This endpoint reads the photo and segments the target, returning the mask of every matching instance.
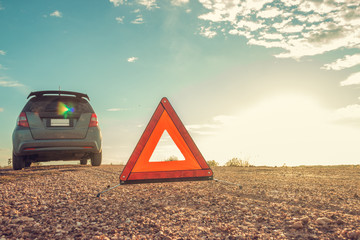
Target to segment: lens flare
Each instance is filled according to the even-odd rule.
[[[65,119],[66,118],[67,118],[69,114],[73,113],[74,112],[74,108],[70,106],[68,106],[62,102],[59,102],[58,105],[58,115],[63,115]]]

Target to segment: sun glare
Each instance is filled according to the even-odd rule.
[[[331,112],[321,107],[316,100],[308,96],[294,95],[282,95],[265,99],[254,105],[237,113],[236,115],[224,122],[222,127],[218,132],[216,138],[210,139],[203,144],[208,154],[207,159],[215,159],[223,164],[228,160],[234,157],[247,158],[252,164],[261,165],[279,166],[284,164],[291,165],[311,165],[317,158],[322,159],[327,155],[327,149],[330,147],[339,146],[339,140],[333,138],[332,133],[337,135],[339,127],[330,122]],[[332,164],[330,155],[329,161],[322,164]]]

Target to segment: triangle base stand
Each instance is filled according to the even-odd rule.
[[[212,175],[211,177],[206,177],[180,178],[175,178],[157,179],[148,179],[134,180],[120,181],[120,185],[129,184],[133,184],[148,183],[152,183],[171,182],[175,182],[194,181],[204,181],[213,180],[213,179]]]
[[[111,190],[120,186],[121,184],[121,183],[113,187],[108,188],[100,192],[96,195],[96,197],[100,197],[101,195],[102,194]]]

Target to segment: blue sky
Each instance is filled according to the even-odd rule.
[[[356,0],[233,0],[225,1],[201,0],[184,0],[162,1],[150,0],[128,1],[121,0],[81,1],[2,1],[0,7],[0,164],[4,166],[11,155],[11,136],[17,117],[26,101],[26,97],[31,91],[61,89],[87,93],[91,99],[91,103],[98,115],[103,134],[105,163],[122,163],[126,162],[162,96],[167,96],[206,159],[224,163],[232,157],[244,158],[257,165],[346,164],[359,164],[360,108],[359,100],[360,68],[360,3]],[[164,138],[161,148],[167,149]]]

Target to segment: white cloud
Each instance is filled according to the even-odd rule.
[[[326,2],[305,1],[298,6],[298,10],[304,12],[310,12],[312,11],[316,13],[323,14],[327,14],[334,11],[339,10],[337,6],[337,5]]]
[[[237,2],[230,1],[224,2],[224,3],[220,1],[215,3],[216,4],[210,4],[208,0],[204,0],[199,2],[204,3],[204,7],[208,6],[209,9],[213,9],[209,13],[203,14],[197,17],[200,19],[215,22],[222,22],[227,21],[233,23],[231,24],[235,24],[238,14],[242,11],[236,3]]]
[[[214,121],[222,124],[226,124],[230,122],[233,122],[231,121],[238,119],[234,116],[224,115],[220,115],[213,117],[213,119]]]
[[[354,73],[350,75],[347,79],[341,82],[340,81],[340,86],[358,85],[360,84],[360,72],[356,72],[358,73]]]
[[[208,124],[193,124],[187,125],[185,126],[187,130],[193,134],[204,135],[215,135],[217,130],[221,129],[225,125],[234,120],[234,117],[232,116],[223,115],[219,115],[212,118],[214,123]]]
[[[4,110],[4,108],[0,108],[0,112],[3,112]]]
[[[304,26],[298,25],[287,25],[282,28],[277,30],[281,33],[296,33],[301,32],[304,28]]]
[[[106,111],[115,112],[122,111],[126,111],[130,109],[127,108],[109,108],[111,109],[107,109]]]
[[[238,22],[237,25],[238,28],[244,28],[246,31],[247,29],[251,31],[251,32],[256,31],[266,26],[264,25],[260,22],[256,22],[244,20],[242,20]]]
[[[62,13],[60,11],[56,10],[54,12],[50,13],[50,16],[61,18],[62,17]]]
[[[131,63],[132,63],[137,61],[138,59],[138,57],[131,57],[126,60]]]
[[[220,128],[220,125],[216,124],[195,124],[191,125],[186,125],[186,129],[190,130],[197,129],[209,128],[211,129]]]
[[[205,21],[203,28],[199,28],[202,33],[208,24],[206,21],[211,23],[214,30],[217,26],[224,30],[224,24],[229,23],[226,25],[228,34],[245,36],[250,44],[256,44],[268,47],[279,47],[279,43],[271,43],[276,35],[281,42],[282,53],[275,55],[275,57],[286,58],[293,58],[298,59],[305,56],[312,56],[321,54],[343,48],[360,48],[359,44],[360,40],[360,17],[357,10],[360,6],[359,0],[336,1],[338,2],[323,0],[316,1],[294,0],[283,0],[277,1],[271,8],[269,4],[275,2],[271,0],[226,0],[222,1],[214,0],[200,0],[200,2],[207,11],[197,17]],[[275,35],[266,35],[270,33]]]
[[[283,2],[285,6],[290,7],[295,6],[300,4],[303,0],[281,0],[281,2]]]
[[[193,134],[203,135],[205,136],[212,135],[216,135],[216,132],[210,131],[206,131],[200,130],[202,131],[198,130],[191,130],[189,131]]]
[[[158,8],[157,3],[156,5],[156,0],[138,0],[138,2],[139,4],[144,6],[149,10],[153,9],[154,8]]]
[[[274,0],[245,0],[243,3],[244,9],[244,13],[249,13],[253,10],[258,11],[262,9],[265,4],[270,3]]]
[[[267,48],[282,48],[284,44],[283,42],[277,41],[270,41],[262,40],[250,39],[248,42],[248,44],[252,45],[256,45],[263,46]]]
[[[330,36],[334,33],[324,31],[323,33],[317,32],[310,34],[302,34],[309,37],[305,38],[301,38],[301,37],[293,39],[288,38],[286,42],[283,45],[283,49],[288,51],[274,56],[281,58],[293,58],[298,59],[304,56],[312,56],[335,50],[346,47],[350,48],[357,47],[358,43],[356,39],[358,37],[357,34],[360,34],[360,29],[354,31],[356,32],[345,32],[347,33],[340,32],[336,34],[341,36]]]
[[[0,50],[0,55],[6,55],[6,52],[2,50]]]
[[[248,31],[244,31],[235,29],[231,29],[229,32],[229,34],[234,35],[244,36],[249,39],[251,38],[252,34]]]
[[[220,12],[209,12],[211,13],[204,14],[199,16],[198,18],[204,20],[208,20],[214,22],[224,21],[223,20],[223,18]]]
[[[315,3],[311,1],[304,1],[297,5],[297,9],[302,12],[308,13],[309,12],[314,11],[314,10],[316,7]]]
[[[123,24],[124,22],[124,18],[126,17],[123,16],[121,17],[117,17],[115,18],[118,23]]]
[[[337,109],[334,115],[334,120],[343,120],[348,119],[346,120],[353,119],[360,119],[360,105],[358,104],[351,104],[353,105],[349,105],[343,108]]]
[[[281,11],[276,8],[269,8],[263,11],[261,11],[257,13],[257,17],[266,18],[273,18],[277,16],[278,16],[284,12],[282,11]]]
[[[188,0],[173,0],[170,2],[174,5],[178,6],[186,4],[190,1]]]
[[[5,9],[1,4],[0,2],[0,10],[4,10]]]
[[[280,34],[276,33],[273,33],[271,34],[266,33],[262,36],[266,39],[276,40],[280,40],[284,39],[284,36]]]
[[[133,24],[143,24],[144,22],[143,17],[142,19],[142,15],[138,15],[136,19],[130,22]]]
[[[211,27],[205,28],[206,27],[201,27],[200,31],[200,35],[201,35],[207,38],[212,38],[218,34],[216,32],[211,30]]]
[[[24,86],[24,85],[15,81],[10,81],[2,80],[7,78],[1,77],[0,77],[0,87],[20,87]]]
[[[344,58],[338,59],[334,62],[327,64],[325,64],[322,68],[322,69],[331,70],[341,70],[343,69],[352,67],[360,64],[360,54],[355,54],[353,55],[346,55]]]
[[[6,70],[8,69],[1,64],[0,65],[0,70]]]
[[[272,28],[273,27],[278,30],[279,29],[281,29],[289,23],[290,23],[292,19],[290,18],[286,19],[284,19],[280,22],[275,22],[272,24]]]
[[[311,15],[297,15],[296,18],[297,19],[302,22],[306,22],[311,24],[314,23],[318,23],[316,22],[320,23],[322,22],[326,19],[326,15],[324,16],[322,16],[318,14],[315,13]]]
[[[114,6],[117,7],[125,3],[124,2],[123,0],[109,0],[111,4],[112,2]]]

